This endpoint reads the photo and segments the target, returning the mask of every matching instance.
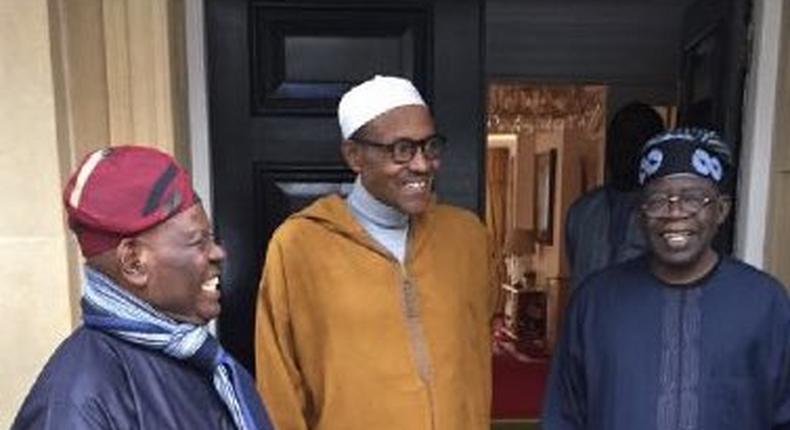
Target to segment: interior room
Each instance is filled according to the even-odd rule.
[[[567,292],[567,262],[564,257],[563,234],[564,214],[575,198],[602,182],[604,138],[606,114],[606,87],[601,85],[550,85],[507,83],[494,83],[489,86],[488,100],[486,180],[486,222],[489,232],[502,257],[500,271],[505,274],[502,287],[505,300],[505,324],[508,335],[516,339],[522,360],[514,360],[509,357],[495,357],[495,387],[494,414],[502,418],[534,418],[538,412],[550,354]],[[524,385],[514,382],[523,378]]]
[[[684,88],[681,82],[688,64],[687,29],[694,22],[702,3],[688,0],[658,1],[643,0],[541,1],[488,0],[486,6],[487,143],[485,217],[489,231],[500,251],[500,269],[506,276],[502,287],[505,300],[505,324],[518,342],[520,357],[494,357],[494,416],[501,428],[530,428],[538,422],[551,353],[568,296],[569,275],[564,242],[565,213],[576,198],[604,182],[606,128],[614,113],[628,102],[639,101],[653,106],[668,126],[675,126]]]

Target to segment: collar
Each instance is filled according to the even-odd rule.
[[[362,184],[359,174],[354,183],[352,190],[348,196],[347,201],[352,212],[368,222],[383,228],[392,229],[403,229],[409,226],[409,216],[390,206],[382,202],[369,193]]]

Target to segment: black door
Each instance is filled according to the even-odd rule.
[[[264,252],[272,232],[286,216],[325,193],[345,191],[354,178],[343,162],[339,151],[340,135],[334,110],[341,94],[354,84],[377,74],[392,74],[411,78],[431,105],[438,129],[448,137],[450,146],[437,179],[437,189],[441,199],[479,212],[482,200],[484,144],[482,58],[483,8],[480,0],[388,1],[292,1],[206,0],[206,7],[214,219],[219,237],[229,254],[222,276],[223,309],[219,324],[220,338],[227,349],[252,371],[255,300]]]
[[[702,126],[717,130],[732,146],[736,169],[741,145],[741,114],[743,101],[744,81],[748,65],[749,43],[748,31],[751,20],[752,2],[748,0],[697,0],[688,7],[684,15],[681,55],[681,64],[679,88],[680,97],[678,125]],[[719,250],[728,253],[732,251],[734,228],[733,215],[722,227],[714,242],[715,247]],[[737,184],[732,184],[731,190],[735,190]],[[736,213],[733,206],[732,214]]]
[[[704,126],[719,130],[727,140],[736,143],[740,140],[741,111],[743,96],[743,84],[747,67],[748,45],[748,30],[751,18],[751,0],[698,0],[688,7],[684,15],[680,80],[680,99],[679,120],[680,124],[692,124]]]

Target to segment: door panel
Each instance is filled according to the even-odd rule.
[[[752,4],[750,0],[697,0],[688,7],[684,16],[681,52],[681,65],[679,86],[679,113],[678,124],[685,126],[703,126],[719,131],[724,139],[732,145],[735,167],[737,171],[741,142],[741,114],[743,101],[744,81],[748,64],[748,29],[750,25]],[[720,229],[714,241],[714,247],[721,252],[732,253],[735,209]],[[737,184],[733,183],[730,190],[737,190]]]
[[[352,83],[365,80],[372,73],[400,75],[412,79],[417,87],[424,91],[429,77],[427,69],[430,30],[429,9],[424,6],[377,7],[360,4],[344,6],[328,4],[314,7],[260,2],[251,4],[252,69],[255,114],[334,115],[337,101]]]
[[[736,144],[740,141],[741,110],[743,97],[743,82],[747,65],[747,34],[751,13],[751,2],[747,0],[698,0],[689,6],[684,17],[681,53],[679,123],[685,125],[698,125],[718,129],[726,139]]]
[[[252,371],[254,361],[253,338],[255,301],[265,248],[274,229],[283,219],[321,195],[333,192],[346,193],[354,177],[344,164],[339,150],[340,138],[335,109],[340,96],[351,86],[376,74],[393,74],[411,78],[432,108],[439,130],[449,137],[451,145],[436,183],[440,199],[478,211],[481,203],[483,150],[482,5],[480,1],[437,0],[433,1],[287,1],[206,0],[206,7],[214,219],[218,236],[229,253],[222,275],[223,311],[219,323],[220,339],[227,349]]]

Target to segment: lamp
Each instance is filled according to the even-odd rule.
[[[503,332],[514,342],[516,350],[530,356],[543,356],[545,344],[546,302],[545,292],[537,290],[535,273],[532,269],[531,259],[534,252],[536,237],[535,230],[517,228],[507,233],[503,252],[507,275],[507,280],[502,285],[504,296],[504,305]]]
[[[531,270],[530,258],[534,251],[535,239],[535,231],[531,229],[516,228],[507,232],[503,253],[508,282],[512,287],[522,283],[522,287],[526,281],[527,275]]]

